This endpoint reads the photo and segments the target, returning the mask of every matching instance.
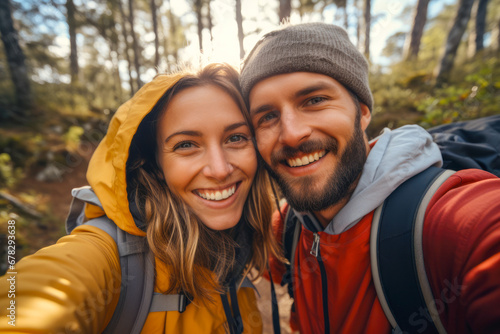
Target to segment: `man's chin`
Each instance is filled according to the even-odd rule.
[[[299,211],[318,211],[324,208],[320,203],[324,203],[324,199],[325,193],[324,189],[325,185],[318,187],[318,186],[311,177],[301,177],[300,180],[295,179],[291,182],[287,182],[288,180],[281,179],[278,183],[288,203],[295,209]],[[316,185],[316,187],[321,189],[313,189],[313,185]]]
[[[307,198],[303,196],[296,195],[292,195],[288,194],[285,197],[290,206],[296,210],[302,212],[310,211],[311,212],[322,211],[320,210],[326,209],[322,206],[317,205],[322,202],[320,198]]]
[[[301,176],[291,176],[286,174],[280,173],[279,174],[268,166],[266,166],[272,178],[276,181],[288,203],[297,211],[320,211],[330,206],[331,200],[327,190],[331,186],[327,184],[327,178],[309,175]]]

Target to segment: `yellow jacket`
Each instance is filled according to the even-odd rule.
[[[120,294],[121,276],[120,262],[116,244],[109,235],[96,227],[84,225],[76,228],[70,235],[63,237],[55,244],[24,258],[15,265],[14,273],[0,277],[0,333],[101,333],[106,327],[114,312]],[[129,203],[127,198],[125,169],[130,143],[140,123],[167,89],[180,79],[181,75],[160,75],[140,89],[133,98],[121,106],[112,119],[107,133],[97,148],[89,164],[87,179],[103,205],[104,212],[96,206],[86,205],[86,216],[91,219],[105,214],[123,230],[134,235],[145,236],[144,232],[137,227],[129,210]],[[149,313],[141,333],[225,333],[226,318],[220,297],[215,294],[213,303],[204,304],[193,301],[182,314],[176,311]],[[256,305],[256,299],[254,289],[241,287],[238,291],[238,302],[246,333],[262,333],[262,321]],[[165,291],[168,286],[167,267],[156,261],[155,292]]]

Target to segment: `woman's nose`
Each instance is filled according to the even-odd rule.
[[[209,149],[209,153],[207,157],[207,162],[203,170],[204,175],[210,178],[213,178],[221,181],[226,179],[234,170],[233,166],[228,160],[224,150],[220,147]]]

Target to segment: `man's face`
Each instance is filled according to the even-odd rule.
[[[262,80],[253,87],[249,95],[252,123],[255,128],[258,149],[272,175],[278,182],[289,203],[298,211],[323,211],[342,201],[350,195],[366,161],[367,151],[367,142],[363,134],[371,119],[371,113],[365,105],[361,104],[359,109],[350,94],[341,84],[331,77],[320,74],[307,72],[295,72],[275,76]]]

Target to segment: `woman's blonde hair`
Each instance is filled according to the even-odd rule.
[[[129,159],[127,163],[127,180],[129,199],[136,204],[143,220],[149,246],[157,259],[166,264],[170,275],[168,293],[185,292],[193,298],[209,300],[212,291],[223,292],[221,284],[236,266],[235,251],[238,246],[230,231],[216,231],[206,227],[184,202],[170,191],[156,160],[158,147],[156,139],[157,124],[172,97],[186,88],[198,86],[213,85],[222,89],[232,97],[240,109],[246,121],[251,124],[240,90],[237,70],[225,64],[211,64],[195,74],[187,74],[168,90],[142,122],[131,144]],[[260,162],[245,205],[239,224],[247,224],[246,229],[238,229],[243,233],[249,233],[246,239],[250,240],[251,252],[242,275],[247,275],[251,268],[256,268],[259,277],[266,269],[268,258],[270,254],[280,257],[278,247],[272,233],[271,218],[273,207],[269,193],[269,178]]]

